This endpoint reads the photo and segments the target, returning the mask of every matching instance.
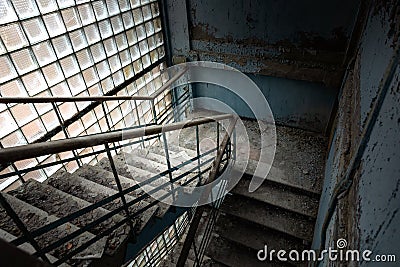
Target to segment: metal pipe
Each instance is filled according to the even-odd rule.
[[[212,122],[228,119],[231,119],[234,115],[228,114],[204,118],[200,118],[193,120],[184,122],[174,123],[166,125],[159,125],[147,126],[140,129],[122,130],[111,133],[103,133],[92,135],[78,137],[66,140],[60,140],[31,144],[15,147],[5,148],[0,150],[0,164],[49,155],[78,149],[102,145],[109,143],[121,141],[123,137],[129,139],[137,138],[178,130]]]

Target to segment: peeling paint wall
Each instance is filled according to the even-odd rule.
[[[341,97],[335,132],[326,166],[326,173],[324,189],[321,201],[314,242],[314,247],[319,247],[321,228],[333,187],[343,173],[347,170],[351,157],[355,154],[357,145],[362,138],[361,133],[366,126],[366,122],[379,90],[386,81],[390,84],[388,92],[362,158],[362,163],[355,176],[353,184],[347,195],[339,201],[339,205],[328,229],[328,237],[326,245],[334,245],[338,238],[346,238],[349,242],[351,249],[370,250],[375,254],[395,254],[398,262],[400,258],[400,233],[398,229],[400,222],[400,196],[399,192],[400,184],[400,84],[400,66],[398,60],[394,65],[395,72],[393,76],[387,76],[391,67],[391,63],[399,53],[400,15],[400,6],[398,1],[390,0],[388,1],[372,1],[368,19],[356,55],[354,67],[349,74]],[[360,266],[371,265],[375,263],[361,262]],[[354,262],[348,266],[358,266]],[[386,266],[396,266],[392,263]]]
[[[312,0],[300,1],[292,0],[286,1],[264,0],[247,1],[241,0],[166,0],[168,13],[171,45],[173,55],[186,57],[190,60],[201,60],[225,63],[248,74],[264,93],[271,106],[277,121],[286,125],[324,133],[328,126],[330,117],[343,76],[344,70],[343,63],[356,16],[360,0],[344,0],[326,1]],[[210,85],[194,86],[195,96],[204,96],[213,95],[220,100],[226,97],[224,91]],[[236,99],[235,104],[239,115],[250,117],[245,106],[241,105],[240,100]]]

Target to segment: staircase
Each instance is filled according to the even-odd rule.
[[[261,133],[254,121],[244,121],[252,144],[251,160],[247,164],[245,174],[237,185],[223,201],[209,244],[206,250],[202,266],[306,266],[306,262],[286,262],[278,261],[275,254],[273,261],[260,262],[257,258],[257,252],[267,245],[269,251],[273,250],[278,251],[282,249],[288,252],[295,250],[301,252],[306,249],[310,249],[312,240],[322,186],[323,169],[326,146],[325,138],[316,134],[297,129],[282,127],[276,127],[277,137],[276,155],[270,172],[260,188],[253,193],[249,193],[249,184],[258,162],[255,160],[260,146],[259,142]],[[180,254],[183,240],[178,247],[172,252],[162,266],[175,266]],[[185,265],[195,266],[196,257],[192,247]],[[200,224],[195,241],[196,246],[199,247],[202,235],[202,225]],[[193,144],[182,142],[184,147],[193,148]],[[237,148],[240,152],[240,143]]]
[[[30,232],[105,199],[118,193],[118,188],[108,158],[103,158],[96,166],[84,165],[72,174],[62,170],[57,172],[42,184],[34,180],[30,180],[17,189],[2,194],[15,211]],[[127,241],[132,241],[132,236],[139,237],[146,225],[151,225],[156,218],[162,219],[171,206],[159,202],[135,218],[132,222],[134,229],[133,235],[130,234],[130,228],[128,224],[124,224],[83,251],[77,254],[63,266],[121,266],[124,262]],[[117,154],[113,159],[123,189],[129,188],[144,180],[154,176],[168,169],[165,158],[163,145],[159,143],[145,149],[137,149],[130,153]],[[36,238],[38,245],[43,248],[53,243],[71,233],[88,225],[95,220],[123,206],[120,197],[115,200],[91,211]],[[102,223],[96,225],[72,240],[53,249],[47,255],[50,261],[54,262],[63,257],[70,251],[123,220],[126,214],[123,209]],[[21,231],[7,214],[4,208],[0,206],[0,238],[10,242],[23,235]],[[196,151],[180,148],[172,144],[168,147],[172,168],[187,160],[181,157],[183,151],[192,156],[196,155]],[[143,200],[129,208],[131,214],[150,205],[155,200],[147,195]],[[124,196],[128,203],[146,194],[141,188]],[[173,174],[178,175],[198,165],[197,163],[191,163],[180,169]],[[37,252],[30,244],[21,244],[20,248],[31,254]],[[187,180],[197,175],[197,171],[184,178]],[[169,189],[161,190],[159,194],[166,194]],[[151,189],[151,185],[147,185],[147,189]],[[164,180],[169,179],[162,176]]]

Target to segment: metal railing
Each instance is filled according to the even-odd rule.
[[[169,183],[165,183],[154,188],[148,194],[156,193],[161,190],[167,191],[168,193],[144,207],[134,212],[130,212],[129,208],[143,200],[149,198],[146,193],[129,202],[125,199],[126,195],[165,176],[170,177],[170,182],[176,183],[194,172],[198,173],[189,180],[184,182],[184,186],[197,180],[202,181],[202,175],[209,171],[210,167],[199,173],[195,172],[201,167],[206,166],[212,162],[212,158],[202,162],[198,160],[205,157],[218,150],[217,157],[211,170],[214,178],[216,174],[215,168],[221,161],[223,154],[228,158],[230,154],[225,154],[226,150],[219,147],[210,150],[193,158],[174,167],[169,166],[167,170],[152,177],[147,180],[129,188],[123,190],[111,153],[110,143],[121,141],[122,137],[130,139],[143,139],[122,145],[121,147],[140,143],[146,140],[158,138],[161,133],[165,138],[165,133],[186,128],[197,127],[209,123],[232,119],[233,115],[220,115],[207,118],[201,118],[190,121],[174,123],[166,125],[154,125],[137,128],[98,134],[42,143],[30,144],[18,147],[4,148],[0,150],[0,165],[5,165],[16,161],[89,147],[103,145],[112,169],[118,189],[118,193],[54,221],[30,232],[4,196],[0,193],[0,203],[18,227],[23,234],[11,242],[15,247],[29,241],[36,250],[35,255],[49,262],[46,254],[59,247],[119,213],[126,212],[124,219],[113,225],[85,243],[67,253],[51,264],[59,265],[69,260],[74,256],[125,224],[130,225],[133,234],[135,232],[131,220],[173,194],[173,190],[168,191]],[[36,238],[56,228],[117,199],[121,199],[122,203],[120,207],[89,223],[74,232],[67,235],[41,248]],[[198,165],[174,178],[171,174],[196,161]],[[166,154],[168,160],[168,143],[164,142]],[[226,137],[221,145],[227,146]],[[30,168],[19,172],[27,172],[34,169]],[[199,139],[197,134],[197,147],[199,147]],[[81,158],[89,155],[82,155]]]

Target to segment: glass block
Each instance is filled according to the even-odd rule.
[[[43,73],[48,85],[51,86],[52,86],[62,81],[64,78],[63,74],[58,63],[57,62],[47,66],[42,69]]]
[[[77,113],[77,109],[74,103],[64,103],[60,105],[59,104],[59,109],[62,117],[64,121],[71,118],[71,117]]]
[[[145,5],[147,6],[143,6],[142,9],[142,13],[145,21],[152,19],[152,13],[150,5]]]
[[[73,0],[57,0],[59,8],[65,8],[75,5],[75,1]]]
[[[86,35],[87,41],[88,39],[89,44],[92,44],[97,42],[100,41],[100,35],[96,24],[94,24],[87,26],[84,30]]]
[[[142,55],[145,54],[147,54],[149,52],[149,48],[148,45],[147,40],[143,40],[145,41],[141,41],[139,44],[139,48]]]
[[[136,73],[138,73],[142,71],[143,69],[143,65],[140,59],[138,60],[136,60],[133,64],[135,74]]]
[[[86,4],[78,6],[78,8],[81,20],[83,25],[87,25],[92,23],[95,22],[95,16],[92,8],[90,4]]]
[[[135,24],[137,25],[143,22],[144,20],[142,12],[143,11],[139,8],[136,9],[132,11]]]
[[[146,30],[144,25],[141,25],[137,27],[136,30],[138,40],[140,41],[144,40],[147,36],[146,35]]]
[[[39,11],[36,5],[34,0],[12,0],[12,2],[16,12],[18,15],[20,19],[24,19],[32,17],[37,16],[39,15]]]
[[[14,117],[16,121],[20,127],[24,125],[29,122],[33,121],[38,115],[32,104],[18,104],[13,107],[10,110]]]
[[[127,31],[126,30],[126,34],[129,46],[131,46],[138,42],[136,33],[135,29],[131,29]]]
[[[132,60],[133,61],[134,61],[140,58],[140,52],[139,47],[140,46],[136,45],[129,48]]]
[[[92,111],[88,113],[83,116],[82,119],[81,119],[85,127],[85,129],[89,128],[90,127],[95,123],[96,123],[97,119],[93,111]]]
[[[130,7],[129,0],[118,0],[119,6],[121,11],[125,11],[129,9],[130,9]]]
[[[123,31],[124,30],[123,26],[123,22],[122,21],[121,16],[117,15],[119,16],[112,17],[111,20],[112,28],[114,32],[114,34],[117,34]]]
[[[88,69],[84,71],[83,72],[83,76],[86,83],[88,87],[89,87],[98,82],[99,80],[99,79],[93,67]]]
[[[126,12],[122,14],[122,18],[124,25],[125,29],[129,29],[133,27],[134,25],[134,21],[132,15],[132,13],[128,11],[129,12]]]
[[[39,42],[48,39],[48,35],[46,31],[46,29],[41,19],[39,18],[36,18],[23,22],[23,26],[27,35],[28,39],[31,44]]]
[[[49,41],[38,44],[32,47],[32,49],[36,57],[36,59],[40,66],[43,66],[55,61],[57,59],[55,54],[51,46]]]
[[[70,33],[69,35],[74,51],[78,51],[88,46],[84,33],[81,29],[75,31]]]
[[[17,79],[15,80],[10,82],[2,85],[0,86],[0,90],[1,96],[8,97],[24,97],[28,96],[26,91],[22,83],[19,79]]]
[[[128,79],[134,76],[134,72],[132,67],[133,66],[129,65],[125,67],[124,66],[123,72],[126,80],[127,79]]]
[[[12,54],[11,57],[17,70],[20,75],[22,75],[35,69],[39,67],[33,57],[32,52],[30,49],[22,49]]]
[[[161,33],[156,33],[158,34],[154,35],[156,46],[159,46],[163,44],[163,38]]]
[[[163,46],[159,46],[161,47],[157,48],[157,51],[159,55],[159,58],[163,58],[165,55],[165,50]]]
[[[98,21],[104,19],[108,17],[108,15],[106,5],[104,2],[105,1],[96,1],[92,3],[92,4],[94,11],[96,17]]]
[[[18,18],[14,10],[9,1],[10,0],[3,0],[0,5],[1,9],[0,10],[0,24],[3,24],[12,22],[18,20]]]
[[[80,72],[80,70],[77,62],[74,56],[69,56],[61,60],[60,61],[62,69],[66,78],[70,77],[75,74],[79,72]]]
[[[140,5],[140,0],[130,0],[131,6],[133,8],[141,6]]]
[[[82,70],[83,70],[93,65],[93,61],[90,55],[90,51],[87,49],[83,49],[85,50],[80,51],[76,54],[79,64]]]
[[[68,126],[68,128],[67,129],[70,135],[70,137],[76,137],[80,135],[85,130],[81,121],[79,120]]]
[[[113,81],[111,77],[109,77],[101,81],[101,85],[104,93],[106,93],[113,89],[114,88]]]
[[[119,59],[118,55],[115,55],[113,56],[108,59],[112,73],[113,73],[120,69],[121,67],[121,63]]]
[[[106,58],[106,54],[104,50],[103,45],[100,43],[93,45],[90,49],[91,52],[94,60],[96,62],[98,62]]]
[[[50,131],[58,126],[59,126],[59,122],[56,113],[53,111],[51,111],[41,116],[43,122],[48,132],[49,131]]]
[[[27,160],[23,160],[15,162],[15,164],[16,168],[20,170],[29,168],[34,166],[37,165],[37,160],[35,159],[25,159]],[[25,176],[24,179],[26,179]]]
[[[116,44],[114,40],[114,38],[110,38],[104,41],[104,45],[106,52],[107,56],[110,56],[116,53],[117,53],[117,49]]]
[[[156,42],[154,36],[150,36],[147,40],[147,43],[149,48],[148,48],[150,51],[155,49],[157,47]]]
[[[52,37],[62,34],[66,32],[61,16],[57,11],[56,13],[52,13],[44,16],[43,19],[45,23],[47,29],[51,38]]]
[[[36,2],[38,6],[41,13],[42,14],[44,14],[57,10],[57,2],[54,0],[36,0]]]
[[[86,89],[86,87],[85,83],[81,74],[78,74],[68,79],[68,81],[69,87],[73,96],[77,96],[80,93]]]
[[[101,80],[105,78],[111,74],[110,68],[107,60],[104,60],[96,65],[96,68],[98,73]]]
[[[102,39],[104,39],[108,37],[112,36],[113,33],[112,30],[110,21],[107,19],[108,20],[104,20],[98,23]]]
[[[157,18],[154,20],[153,20],[156,33],[157,32],[161,31],[161,24],[162,26],[161,21],[159,17]]]
[[[35,71],[22,77],[23,82],[27,91],[30,96],[33,96],[47,89],[46,81],[45,80],[42,74],[39,71]]]
[[[68,97],[72,96],[72,95],[66,82],[62,82],[62,83],[56,85],[50,89],[53,96],[58,97],[63,97],[61,96]]]
[[[122,71],[120,70],[118,71],[114,74],[113,75],[112,77],[114,82],[114,85],[117,86],[123,83],[124,81],[124,76]]]
[[[78,12],[76,8],[74,7],[72,7],[61,11],[63,19],[68,31],[71,31],[81,27],[81,23],[80,21]]]
[[[0,132],[0,138],[2,138],[10,133],[15,131],[18,127],[17,123],[15,121],[8,110],[6,110],[0,113],[0,128],[2,129]]]
[[[117,35],[115,38],[117,45],[119,51],[123,50],[128,47],[128,43],[126,37],[124,33],[120,33],[122,34]]]
[[[7,52],[5,47],[0,37],[0,55],[5,54]]]
[[[14,78],[17,77],[17,73],[14,68],[8,56],[1,56],[0,59],[0,83],[3,83],[9,81]]]
[[[15,23],[0,27],[0,36],[7,50],[10,52],[28,45],[28,43],[27,39],[22,30],[19,23]]]
[[[5,147],[13,147],[27,144],[27,142],[25,138],[20,130],[17,130],[4,138],[1,140],[1,144]]]
[[[156,17],[160,15],[159,7],[157,3],[153,3],[151,4],[151,8],[153,16],[154,17]]]
[[[118,1],[116,0],[108,0],[107,3],[107,8],[108,12],[110,15],[111,16],[119,13],[120,12],[119,9]]]
[[[96,85],[91,86],[88,90],[89,95],[92,96],[97,96],[102,95],[102,91],[99,85],[98,84],[94,84]]]
[[[60,58],[64,57],[73,53],[72,46],[69,41],[69,39],[67,36],[63,35],[52,40],[53,45],[58,58]]]
[[[131,63],[131,60],[129,50],[127,50],[129,49],[125,50],[120,53],[119,52],[119,56],[121,60],[121,65],[124,67]]]
[[[34,141],[43,136],[46,132],[46,130],[43,124],[39,119],[37,119],[33,121],[22,127],[22,131],[24,134],[29,144],[30,143]]]

